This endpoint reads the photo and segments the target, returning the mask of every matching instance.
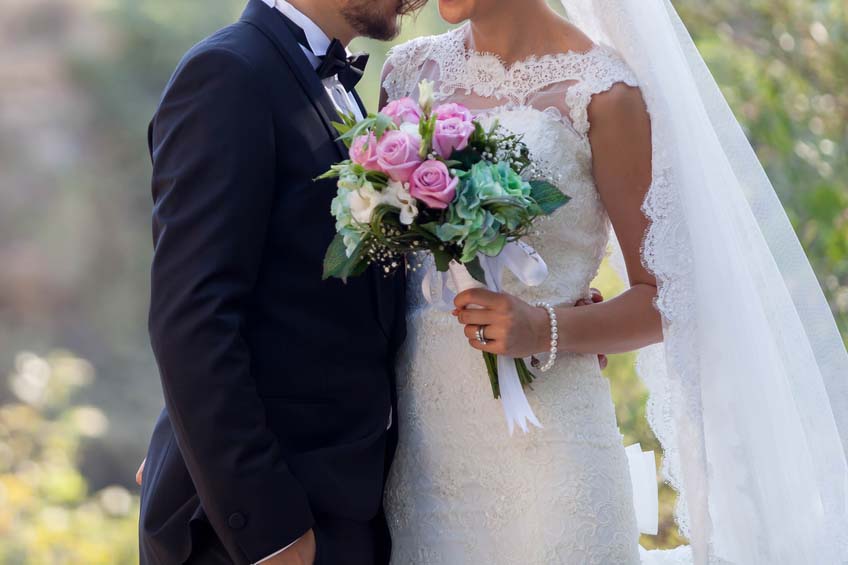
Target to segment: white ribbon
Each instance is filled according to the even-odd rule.
[[[632,487],[634,504],[639,531],[644,534],[657,535],[659,514],[658,505],[658,491],[656,463],[653,451],[642,452],[641,445],[637,443],[624,448],[628,459]]]
[[[490,257],[480,254],[479,259],[485,273],[486,285],[473,278],[464,265],[452,261],[449,267],[449,275],[454,287],[455,292],[448,287],[448,274],[440,273],[433,269],[423,278],[422,289],[425,299],[435,308],[442,311],[452,311],[454,307],[453,301],[457,293],[476,288],[486,288],[494,292],[501,292],[504,269],[511,271],[526,286],[538,286],[545,280],[548,274],[547,266],[539,254],[530,246],[521,242],[513,242],[508,244],[498,256]],[[541,429],[542,426],[528,402],[519,378],[514,358],[498,356],[498,376],[502,405],[510,435],[514,433],[516,423],[526,434],[529,430],[528,422]],[[434,285],[433,278],[439,283]]]

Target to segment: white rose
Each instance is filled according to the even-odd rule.
[[[383,201],[383,195],[378,191],[374,187],[371,183],[366,181],[361,187],[356,190],[351,191],[348,195],[348,203],[352,216],[356,222],[365,224],[370,223],[374,211]]]

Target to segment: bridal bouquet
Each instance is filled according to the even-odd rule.
[[[451,103],[434,106],[432,84],[424,80],[419,101],[407,97],[389,103],[381,112],[358,122],[347,116],[336,127],[350,151],[350,159],[336,164],[320,178],[338,178],[338,193],[331,205],[338,232],[325,257],[324,278],[336,277],[343,280],[362,273],[370,264],[377,264],[388,274],[403,265],[405,254],[429,251],[439,272],[451,274],[457,293],[477,286],[498,290],[500,275],[492,261],[528,233],[536,220],[551,214],[570,200],[549,182],[534,178],[535,168],[529,157],[529,152],[519,136],[508,134],[496,124],[487,129],[462,105]],[[502,397],[499,369],[504,367],[493,354],[484,353],[495,399]],[[523,388],[534,379],[523,360],[515,359],[514,369]],[[525,244],[519,248],[536,263],[545,263]]]

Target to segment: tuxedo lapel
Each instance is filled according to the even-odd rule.
[[[299,44],[284,20],[285,16],[275,9],[268,6],[261,0],[249,0],[241,19],[245,22],[259,29],[274,44],[281,55],[292,69],[300,84],[322,119],[324,127],[335,142],[341,157],[346,158],[349,150],[339,138],[338,133],[332,124],[341,120],[317,73],[303,52]]]
[[[378,265],[371,268],[375,292],[375,302],[378,312],[377,311],[378,320],[380,324],[387,336],[391,335],[396,314],[395,293],[392,282],[387,280],[383,275]],[[361,98],[356,90],[352,90],[352,94],[356,101],[361,111],[363,116],[367,116],[368,112]],[[390,276],[394,277],[401,276],[398,272]]]
[[[338,133],[332,125],[333,121],[340,121],[338,113],[317,73],[303,52],[294,35],[284,20],[285,16],[275,9],[268,6],[261,0],[249,0],[241,20],[259,29],[275,46],[285,61],[292,69],[301,87],[305,92],[319,114],[327,132],[335,142],[339,152],[340,160],[348,158],[348,150],[344,143],[338,139]],[[384,334],[389,337],[393,321],[394,305],[392,289],[383,283],[383,278],[376,268],[372,268],[367,276],[371,277],[378,322]],[[360,98],[354,93],[357,102],[365,115],[367,114]]]
[[[361,111],[363,116],[368,116],[369,113],[366,107],[358,93],[355,89],[351,92],[356,101]]]

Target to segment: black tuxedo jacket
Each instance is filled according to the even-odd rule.
[[[187,560],[198,528],[210,526],[235,564],[254,563],[294,541],[321,520],[380,521],[384,482],[397,435],[386,427],[394,397],[393,358],[404,337],[403,273],[387,279],[372,271],[343,285],[339,280],[322,281],[322,257],[335,232],[329,206],[336,190],[334,181],[312,180],[347,155],[329,122],[339,119],[320,81],[279,13],[259,0],[250,0],[241,20],[202,41],[185,55],[167,86],[151,126],[154,255],[149,330],[162,381],[166,407],[155,426],[143,479],[140,537],[142,563],[177,564]],[[377,551],[377,561],[387,562],[387,539]]]

